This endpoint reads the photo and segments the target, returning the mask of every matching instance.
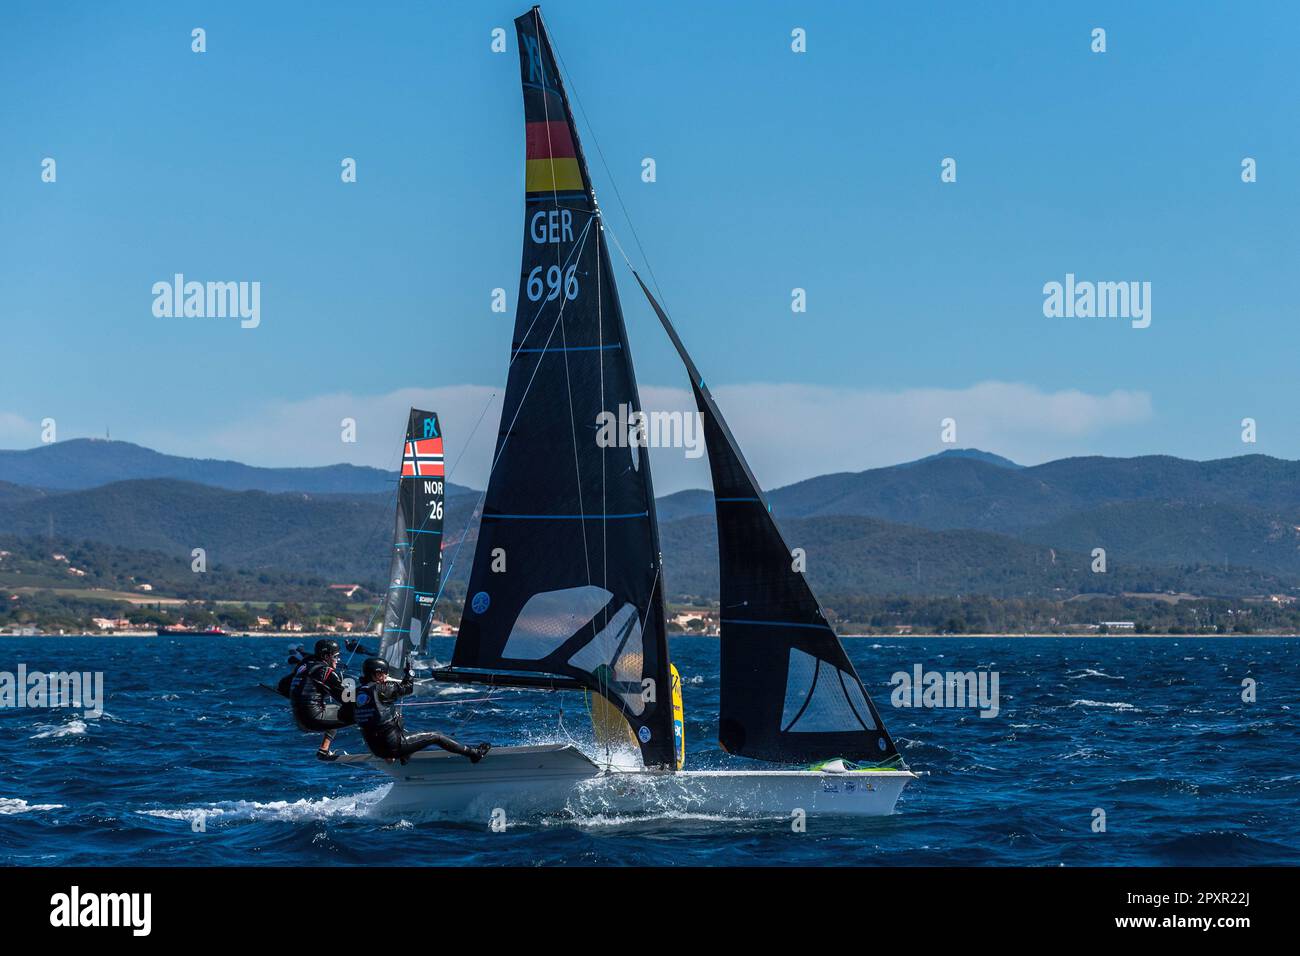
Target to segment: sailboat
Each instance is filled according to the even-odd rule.
[[[442,431],[437,413],[411,408],[408,416],[399,478],[389,582],[384,601],[380,653],[395,673],[411,663],[426,645],[442,572],[442,545],[445,491],[445,466]]]
[[[515,20],[526,123],[525,225],[519,297],[502,414],[463,611],[450,665],[432,670],[435,681],[589,693],[596,738],[604,754],[588,755],[570,743],[498,747],[477,765],[441,751],[420,751],[405,766],[364,756],[343,757],[338,763],[381,768],[396,779],[381,808],[485,820],[500,811],[513,818],[537,813],[634,812],[659,809],[703,813],[787,816],[795,811],[872,816],[890,814],[911,773],[811,589],[795,565],[768,504],[704,379],[664,310],[634,269],[632,273],[683,361],[704,426],[717,514],[721,590],[719,743],[728,754],[783,765],[783,769],[686,770],[679,690],[666,636],[661,552],[649,460],[632,426],[630,440],[611,440],[595,424],[617,414],[619,421],[638,422],[642,409],[605,231],[567,96],[540,10],[536,7]]]

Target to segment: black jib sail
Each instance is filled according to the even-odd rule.
[[[900,762],[897,750],[833,628],[829,623],[770,513],[769,506],[702,377],[667,316],[638,274],[633,273],[687,368],[703,423],[714,491],[719,540],[721,667],[719,742],[728,753],[779,762],[805,763],[835,757],[873,763]]]
[[[558,675],[568,686],[589,687],[615,707],[635,734],[646,766],[673,767],[674,751],[668,654],[661,592],[660,553],[648,456],[611,423],[635,421],[640,405],[622,314],[590,179],[548,37],[536,8],[516,20],[526,124],[526,197],[523,254],[512,351],[500,428],[451,673],[473,669],[493,683],[537,684],[537,675]]]
[[[445,470],[442,433],[436,413],[411,408],[405,436],[399,482],[390,576],[384,612],[380,654],[394,668],[401,668],[410,656],[420,651],[428,634],[428,624],[440,579],[445,485]]]

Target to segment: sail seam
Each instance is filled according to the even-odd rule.
[[[864,731],[868,730],[866,723],[858,712],[853,702],[852,696],[849,692],[844,680],[845,675],[843,670],[837,668],[837,673],[844,696],[850,710]]]
[[[739,625],[747,625],[790,627],[820,630],[829,630],[834,634],[834,629],[828,624],[820,624],[784,621],[748,619],[722,619],[720,623]]]
[[[780,731],[783,733],[788,733],[792,727],[796,725],[799,720],[812,702],[819,678],[822,663],[821,658],[814,658],[815,662],[813,679],[809,688],[803,704],[795,715],[787,725]],[[787,668],[787,683],[789,679],[789,672]]]
[[[517,349],[515,354],[524,353],[551,353],[574,352],[595,352],[609,350],[621,350],[621,342],[608,345],[578,346],[564,346],[560,348],[525,348]]]
[[[498,519],[511,520],[519,519],[524,520],[532,519],[541,520],[597,520],[595,515],[575,514],[485,514],[481,516],[483,520],[494,520]],[[648,516],[648,511],[633,513],[602,515],[602,519],[614,520],[644,518]]]

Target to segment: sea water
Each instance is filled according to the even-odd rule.
[[[1221,865],[1300,864],[1300,638],[1196,637],[1154,638],[855,638],[845,644],[906,760],[926,775],[906,788],[893,817],[876,819],[808,817],[803,833],[788,819],[701,818],[662,807],[645,816],[560,816],[492,825],[393,819],[374,809],[389,785],[387,776],[316,761],[317,738],[293,727],[285,700],[262,688],[285,673],[285,641],[266,638],[0,638],[0,670],[102,672],[105,692],[99,716],[74,708],[0,708],[0,863],[92,865],[349,864],[380,860],[394,864],[695,864]],[[582,694],[435,686],[406,711],[407,729],[436,728],[467,740],[497,743],[592,742]],[[727,756],[717,748],[718,645],[709,638],[678,638],[671,645],[683,679],[689,769],[760,766]],[[894,674],[914,674],[918,665],[927,673],[997,672],[997,716],[983,718],[978,707],[919,706],[889,683]],[[345,729],[336,746],[362,750],[356,730]],[[439,641],[434,654],[446,661],[451,644]]]

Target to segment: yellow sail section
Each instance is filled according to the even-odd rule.
[[[672,686],[671,700],[676,760],[676,768],[680,770],[684,767],[685,753],[684,720],[684,711],[682,693],[682,685],[680,675],[675,665],[670,662],[669,666]]]
[[[568,158],[546,158],[526,160],[526,192],[580,191],[584,188],[581,172],[576,159]]]
[[[601,694],[588,691],[587,695],[595,740],[598,747],[608,750],[626,749],[635,751],[639,748],[635,735],[626,719],[617,707]],[[676,769],[683,769],[685,757],[684,714],[681,678],[676,666],[670,662],[669,667],[671,679],[671,701]]]
[[[629,724],[618,708],[601,694],[588,691],[589,707],[596,742],[599,748],[613,750],[628,749],[636,753],[639,749],[638,743]]]

